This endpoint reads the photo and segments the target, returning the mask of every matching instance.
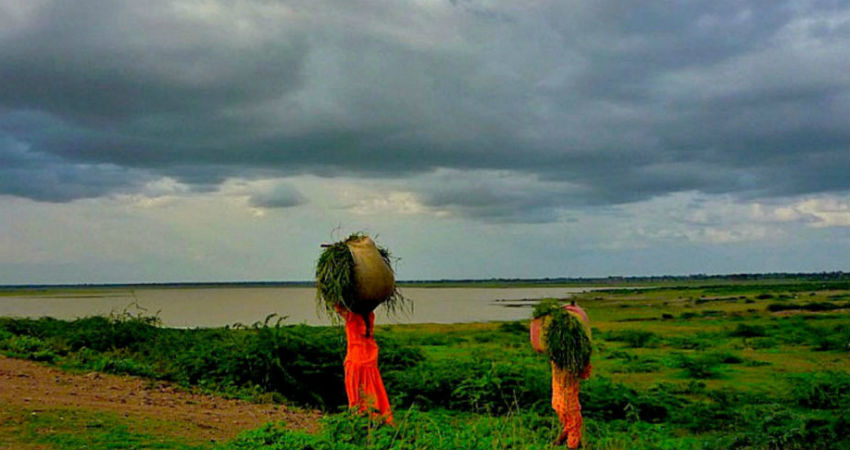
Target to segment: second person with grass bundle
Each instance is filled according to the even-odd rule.
[[[549,357],[552,369],[552,405],[562,425],[562,430],[553,445],[561,445],[566,443],[568,448],[579,448],[581,443],[582,427],[581,406],[579,402],[579,391],[580,381],[589,377],[591,372],[590,356],[592,351],[591,334],[588,317],[584,310],[573,302],[562,307],[555,299],[547,299],[540,302],[534,309],[534,316],[530,328],[531,343],[535,351],[545,354]]]

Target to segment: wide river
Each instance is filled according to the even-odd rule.
[[[63,319],[127,312],[134,314],[157,315],[166,327],[215,327],[239,323],[249,325],[263,320],[272,313],[287,317],[284,323],[318,325],[330,324],[328,318],[317,311],[315,299],[316,289],[309,287],[228,287],[194,288],[181,287],[177,288],[149,288],[135,289],[113,288],[46,291],[36,294],[0,296],[0,316],[37,318],[46,316]],[[522,320],[529,318],[534,301],[529,300],[551,297],[564,298],[576,293],[593,289],[576,287],[526,288],[403,288],[401,292],[413,302],[413,313],[388,317],[379,307],[376,320],[378,324],[409,323],[453,323]]]

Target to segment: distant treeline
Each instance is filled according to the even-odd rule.
[[[580,285],[608,285],[693,282],[740,282],[763,281],[850,281],[850,272],[833,271],[831,272],[797,273],[748,273],[713,275],[701,274],[679,275],[641,276],[574,277],[516,278],[462,279],[400,280],[398,284],[410,286],[470,285],[475,286],[532,285],[559,285],[563,284]],[[202,288],[233,287],[314,287],[315,281],[236,281],[214,282],[110,283],[46,284],[34,284],[0,285],[3,289],[108,288]]]
[[[729,282],[774,280],[779,281],[850,281],[850,273],[841,271],[831,272],[799,273],[750,273],[713,275],[701,274],[679,275],[641,276],[576,277],[514,278],[465,279],[415,280],[405,280],[400,283],[405,284],[586,284],[661,283],[703,281],[720,281]]]

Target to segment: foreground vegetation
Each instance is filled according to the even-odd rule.
[[[549,369],[546,361],[531,351],[526,322],[377,326],[376,335],[381,346],[381,368],[395,411],[397,427],[383,427],[340,410],[345,401],[341,367],[345,344],[342,329],[288,324],[274,316],[258,324],[214,329],[178,330],[159,327],[156,318],[122,314],[109,317],[91,317],[68,322],[49,319],[0,319],[0,352],[10,356],[47,362],[71,370],[93,370],[170,380],[190,388],[261,401],[275,401],[322,408],[328,412],[318,433],[312,434],[288,430],[278,424],[247,432],[224,447],[248,448],[546,448],[555,437],[557,422],[549,406]],[[616,289],[584,293],[577,301],[589,312],[594,328],[594,376],[583,383],[581,397],[586,425],[586,449],[645,448],[850,448],[850,361],[848,357],[850,290],[847,279],[677,286],[640,289]],[[30,442],[47,438],[34,432],[21,438]]]
[[[137,449],[186,450],[203,450],[215,448],[209,443],[189,443],[180,438],[163,436],[162,431],[169,431],[169,424],[163,421],[147,420],[142,423],[129,421],[119,414],[89,411],[81,409],[50,409],[46,410],[30,409],[0,404],[0,448],[14,450],[77,449]]]

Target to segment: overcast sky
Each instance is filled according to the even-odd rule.
[[[441,1],[321,1],[0,0],[0,284],[38,283],[286,280],[311,280],[320,245],[359,230],[373,234],[398,257],[397,272],[401,279],[587,276],[850,270],[850,7],[846,1]]]

